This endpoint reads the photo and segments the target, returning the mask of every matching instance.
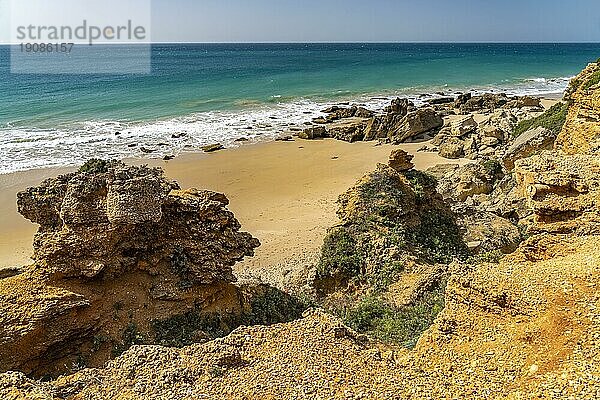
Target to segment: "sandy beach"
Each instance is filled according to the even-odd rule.
[[[396,146],[386,145],[377,146],[370,142],[349,143],[333,140],[308,141],[297,140],[292,142],[275,142],[247,145],[210,154],[185,154],[169,162],[154,160],[128,160],[134,163],[146,163],[163,167],[168,177],[178,181],[183,188],[196,187],[225,193],[231,201],[230,208],[241,222],[244,229],[260,239],[262,244],[254,257],[237,266],[238,270],[259,268],[276,264],[307,251],[317,250],[321,245],[326,229],[336,223],[336,198],[368,171],[373,170],[378,162],[386,162],[392,149],[400,147],[415,155],[416,168],[423,169],[435,164],[451,162],[431,153],[417,153],[422,143]],[[68,172],[69,168],[36,170],[4,175],[0,175],[0,214],[2,218],[0,229],[0,267],[24,265],[30,262],[32,237],[38,227],[19,215],[16,208],[16,193],[28,187],[36,185],[45,178]]]
[[[130,159],[125,162],[163,167],[168,177],[179,182],[183,188],[193,187],[212,190],[226,194],[230,200],[230,208],[242,224],[242,228],[261,240],[262,244],[254,256],[235,266],[238,271],[269,267],[320,249],[326,230],[337,222],[336,203],[338,196],[350,187],[366,173],[374,169],[377,163],[386,162],[391,151],[396,148],[402,148],[415,156],[413,161],[417,169],[423,170],[436,164],[469,162],[466,160],[447,160],[434,153],[417,152],[425,143],[394,145],[378,145],[374,142],[351,143],[330,139],[312,141],[297,139],[290,142],[270,142],[247,144],[213,153],[185,153],[170,161],[146,159]],[[44,179],[72,171],[74,168],[47,168],[0,175],[0,267],[25,265],[31,262],[32,242],[37,227],[17,213],[16,193],[38,184]],[[542,99],[542,105],[547,109],[559,100],[552,98]],[[474,113],[475,120],[480,123],[486,116]]]

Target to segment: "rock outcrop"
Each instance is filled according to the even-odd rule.
[[[424,134],[429,134],[432,138],[437,130],[443,126],[443,117],[432,108],[420,108],[414,112],[407,114],[389,134],[390,140],[394,143],[400,143]]]
[[[308,127],[298,134],[299,138],[306,139],[331,138],[350,142],[380,140],[398,143],[415,139],[420,141],[428,135],[432,137],[436,134],[438,129],[443,125],[443,119],[441,114],[431,107],[415,108],[414,104],[406,99],[397,99],[392,101],[390,106],[386,107],[383,114],[377,114],[362,107],[355,106],[348,108],[334,106],[322,111],[329,114],[325,117],[314,119],[312,122],[320,125]]]
[[[556,148],[568,154],[584,152],[597,145],[600,133],[600,62],[590,63],[583,72],[573,79],[569,88],[565,95],[565,99],[570,105],[566,122],[556,141]]]
[[[232,268],[235,262],[252,255],[259,242],[248,233],[240,232],[240,224],[226,207],[229,201],[223,194],[192,189],[181,191],[176,183],[166,179],[160,169],[127,166],[119,162],[98,162],[87,163],[83,171],[51,179],[18,195],[19,212],[40,226],[34,241],[34,264],[16,276],[0,280],[0,369],[21,371],[37,376],[65,373],[86,366],[100,366],[107,360],[121,353],[133,344],[150,343],[181,345],[225,334],[242,323],[249,323],[256,313],[251,304],[266,297],[285,303],[286,297],[265,286],[236,286]]]
[[[178,185],[163,178],[162,170],[113,164],[106,166],[106,172],[70,174],[45,181],[39,186],[18,194],[18,211],[40,227],[34,239],[34,262],[59,279],[67,278],[90,279],[97,277],[106,280],[145,266],[166,269],[178,258],[184,272],[182,278],[192,283],[206,284],[234,281],[231,265],[247,256],[251,256],[259,243],[248,234],[239,232],[240,224],[227,209],[228,199],[222,194],[195,190],[180,191]],[[202,243],[214,243],[213,248],[206,248]]]
[[[600,353],[597,343],[600,333],[599,297],[596,288],[600,287],[600,240],[596,235],[586,237],[536,238],[499,264],[483,264],[476,268],[456,268],[446,288],[445,308],[412,351],[376,344],[348,328],[338,319],[318,310],[307,312],[301,320],[269,327],[240,328],[225,338],[180,349],[170,349],[153,346],[135,346],[102,369],[90,369],[50,382],[43,383],[30,380],[20,373],[0,374],[0,393],[3,398],[190,398],[326,398],[330,399],[361,398],[458,398],[487,399],[491,397],[521,399],[557,398],[596,399],[600,384]]]
[[[395,170],[399,172],[408,171],[415,167],[412,162],[413,156],[409,154],[405,151],[401,149],[393,150],[389,158],[388,165]]]
[[[553,148],[556,138],[556,134],[550,130],[542,127],[538,127],[525,132],[516,138],[508,148],[502,160],[504,167],[509,171],[513,171],[515,161],[519,159],[526,158],[534,154],[543,150],[549,150]]]

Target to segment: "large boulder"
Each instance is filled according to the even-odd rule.
[[[132,345],[144,343],[188,343],[228,332],[242,323],[251,323],[246,315],[255,315],[252,305],[256,296],[274,296],[266,288],[234,286],[233,264],[252,254],[260,242],[247,233],[240,231],[240,223],[227,208],[228,200],[223,194],[197,189],[181,190],[176,183],[165,178],[161,169],[129,166],[122,163],[96,161],[87,164],[78,172],[46,180],[40,186],[18,193],[18,208],[23,215],[40,226],[34,238],[34,265],[24,268],[17,275],[0,278],[0,370],[19,370],[35,376],[55,375],[86,366],[100,366]]]
[[[399,122],[399,126],[392,132],[390,134],[390,139],[395,143],[400,143],[420,134],[431,132],[435,131],[443,126],[443,118],[435,109],[427,107],[428,108],[422,108],[408,114]]]
[[[465,113],[472,112],[480,112],[493,111],[506,105],[509,100],[506,94],[500,94],[486,93],[482,95],[472,96],[467,100],[459,98],[455,106],[460,109],[460,111]]]
[[[600,216],[598,212],[600,205],[600,157],[594,153],[588,153],[568,155],[552,151],[544,151],[538,155],[516,161],[514,170],[517,183],[535,217],[533,229],[556,233],[566,233],[579,232],[600,234]]]
[[[440,194],[446,199],[456,202],[463,202],[468,198],[475,195],[486,194],[491,193],[494,187],[495,175],[483,165],[479,163],[470,163],[449,171],[446,175],[439,179],[437,189]]]
[[[451,137],[444,140],[439,146],[439,155],[444,158],[451,159],[458,159],[464,156],[464,142],[458,138],[454,137]]]
[[[478,125],[471,114],[467,116],[458,118],[450,122],[450,135],[457,137],[461,137],[465,135],[473,132],[477,129]]]
[[[388,139],[391,134],[403,123],[405,117],[409,112],[413,112],[415,108],[413,103],[406,99],[397,98],[397,99],[392,100],[391,104],[384,109],[385,114],[381,115],[375,115],[366,122],[364,133],[364,140],[369,141],[377,139]]]
[[[519,159],[528,157],[542,150],[548,150],[552,149],[557,135],[552,131],[542,127],[538,127],[530,130],[518,136],[508,148],[505,155],[502,160],[505,168],[509,171],[513,171],[515,161]]]
[[[128,166],[118,163],[108,163],[102,172],[76,173],[44,181],[41,185],[18,194],[18,211],[40,227],[35,237],[33,258],[37,264],[44,264],[45,270],[61,276],[79,278],[83,276],[90,277],[90,268],[106,278],[136,269],[140,262],[168,263],[176,252],[187,261],[185,267],[191,280],[206,283],[234,280],[230,266],[244,257],[252,255],[259,242],[246,233],[238,232],[240,225],[230,212],[224,210],[229,201],[222,195],[205,191],[179,191],[177,184],[166,179],[160,169]],[[202,243],[223,238],[227,237],[231,242],[208,253]],[[213,225],[205,224],[210,219],[216,219]],[[39,209],[45,209],[41,215]]]
[[[362,141],[365,136],[365,123],[361,120],[355,120],[347,122],[331,124],[327,129],[327,136],[335,139],[344,141],[352,143],[358,141]]]
[[[494,112],[479,125],[480,131],[484,136],[493,137],[503,141],[508,139],[516,127],[519,121],[517,117],[509,110],[502,109]]]
[[[305,129],[297,135],[301,139],[311,140],[324,138],[328,137],[328,135],[326,127],[322,126],[313,126],[315,127],[310,127]]]
[[[522,240],[522,236],[519,228],[510,221],[499,216],[493,213],[474,209],[467,209],[460,216],[459,221],[465,232],[464,239],[471,250],[476,253],[487,253],[497,251],[505,254],[509,254],[516,250]]]
[[[324,113],[329,114],[324,118],[326,122],[331,122],[343,119],[355,117],[362,118],[369,118],[373,116],[374,112],[363,107],[357,106],[345,107],[333,106],[321,111]]]

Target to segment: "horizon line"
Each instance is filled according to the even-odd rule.
[[[166,44],[600,44],[600,41],[154,41],[150,42],[95,42],[92,44],[113,45],[143,45]],[[0,42],[1,46],[17,46],[26,43],[39,43],[37,42],[20,42],[16,43],[8,42]],[[76,45],[89,45],[88,41],[79,43],[70,42],[64,41],[48,41],[48,43],[73,43]],[[42,44],[47,42],[38,42]]]

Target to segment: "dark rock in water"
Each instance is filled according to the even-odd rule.
[[[176,157],[172,155],[167,155],[163,157],[164,162],[165,161],[168,161],[173,159]]]
[[[304,111],[303,114],[310,115],[308,114],[312,114],[312,112],[308,111]]]
[[[392,114],[397,115],[404,116],[408,113],[410,109],[414,108],[414,104],[406,99],[397,98],[391,101],[391,105],[385,108],[384,112],[388,114]]]
[[[455,108],[460,108],[468,101],[472,98],[472,94],[470,93],[463,93],[465,94],[460,94],[457,98],[454,105]]]
[[[364,138],[364,127],[362,123],[357,124],[341,125],[339,126],[331,127],[327,130],[328,136],[334,138],[338,140],[346,141],[352,143],[358,141],[362,141]]]
[[[118,131],[113,134],[117,135],[121,135],[123,133],[119,131]]]
[[[428,100],[427,101],[428,104],[434,105],[447,104],[452,103],[455,101],[453,97],[443,97],[439,98],[436,98]]]
[[[374,112],[363,107],[358,107],[354,113],[354,117],[363,118],[371,118],[374,114]]]
[[[282,136],[275,139],[275,141],[285,141],[290,142],[288,141],[293,141],[293,137],[288,135],[286,136]]]
[[[346,108],[346,107],[333,106],[321,111],[329,115],[324,118],[318,118],[319,123],[323,122],[324,123],[336,121],[342,119],[357,117],[358,118],[369,118],[373,116],[374,112],[365,108],[361,106],[354,106]],[[314,119],[313,122],[317,122]]]
[[[145,147],[141,147],[140,150],[145,153],[153,153],[157,150],[151,149],[149,149]]]
[[[137,146],[137,144],[135,143],[131,143],[133,144],[128,144],[128,147],[132,148]]]
[[[333,113],[343,108],[339,107],[340,106],[332,106],[325,109],[321,110],[322,113],[329,114]]]
[[[180,133],[175,133],[170,136],[172,137],[170,138],[177,139],[187,136],[187,134],[186,132],[182,132]]]
[[[213,152],[224,149],[224,147],[223,145],[219,143],[214,143],[216,144],[213,144],[201,147],[201,151],[202,150],[207,153]]]
[[[246,137],[241,137],[236,139],[235,138],[235,142],[245,142],[250,140]]]
[[[464,98],[459,98],[455,103],[455,108],[459,108],[462,112],[472,112],[493,111],[506,105],[509,100],[506,94],[497,94],[487,93],[479,96],[473,96],[463,103]]]
[[[166,143],[160,142],[162,143],[158,143],[157,146],[164,147],[168,146],[168,144]]]

